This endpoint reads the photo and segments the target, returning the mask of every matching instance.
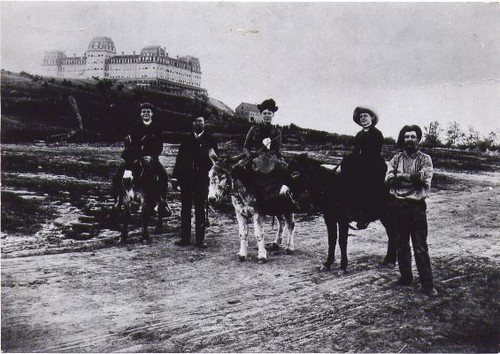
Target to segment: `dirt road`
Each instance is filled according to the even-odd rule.
[[[166,233],[153,236],[153,245],[137,243],[122,247],[114,240],[118,231],[107,230],[99,237],[108,239],[107,246],[76,252],[80,248],[67,246],[51,252],[38,252],[44,245],[2,255],[2,351],[10,352],[335,352],[494,352],[498,350],[500,262],[498,216],[500,172],[478,174],[448,173],[455,183],[448,190],[434,191],[428,202],[430,232],[429,245],[439,297],[430,299],[420,292],[418,281],[410,288],[394,287],[399,270],[378,267],[386,249],[386,237],[380,223],[371,224],[366,230],[355,232],[349,239],[349,271],[345,276],[333,271],[321,273],[317,268],[326,256],[326,228],[321,218],[299,215],[296,236],[296,252],[292,255],[272,252],[268,264],[258,264],[255,240],[251,237],[249,259],[240,263],[236,255],[239,244],[236,222],[231,215],[211,213],[211,224],[207,236],[208,249],[180,248],[172,244],[178,234],[178,204],[173,204],[175,213],[168,221]],[[269,218],[267,233],[270,242],[274,231]],[[9,236],[2,240],[8,245]]]

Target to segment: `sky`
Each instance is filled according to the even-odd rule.
[[[352,135],[361,129],[351,119],[357,105],[372,108],[379,117],[378,127],[384,135],[395,138],[404,124],[419,124],[422,128],[437,120],[444,129],[451,122],[458,122],[463,130],[473,127],[485,135],[491,131],[500,132],[500,5],[496,3],[473,3],[381,2],[374,3],[306,2],[143,2],[115,1],[105,2],[47,1],[25,2],[1,1],[1,69],[39,73],[45,50],[64,50],[68,56],[82,56],[93,36],[106,36],[112,39],[119,54],[139,53],[144,46],[163,45],[171,56],[193,55],[199,58],[202,71],[202,86],[208,90],[209,96],[221,100],[233,109],[242,102],[258,103],[272,97],[279,107],[273,122],[282,125],[293,123],[302,127]]]

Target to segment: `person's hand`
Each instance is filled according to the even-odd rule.
[[[152,157],[150,156],[143,156],[143,160],[148,163],[150,163],[152,161]]]
[[[175,178],[171,178],[171,182],[172,188],[174,191],[177,191],[179,188],[178,180]]]

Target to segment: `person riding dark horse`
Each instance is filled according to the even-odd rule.
[[[354,138],[354,148],[351,154],[344,157],[341,167],[341,175],[345,188],[344,200],[347,213],[353,220],[357,221],[357,226],[360,230],[366,228],[369,223],[377,218],[378,209],[383,197],[380,191],[383,191],[385,172],[387,168],[385,161],[380,154],[384,139],[383,135],[375,126],[378,121],[377,115],[370,109],[361,107],[357,107],[354,111],[353,120],[363,128]]]
[[[268,99],[257,105],[262,117],[262,122],[254,125],[249,129],[244,144],[243,150],[244,156],[233,168],[233,172],[257,198],[257,203],[262,212],[270,212],[269,207],[273,208],[277,203],[290,205],[292,211],[294,208],[294,203],[289,191],[289,181],[290,177],[287,170],[288,165],[284,160],[281,154],[282,142],[282,133],[280,128],[271,124],[275,113],[279,109],[273,99]],[[282,198],[286,196],[289,198]]]
[[[125,148],[121,155],[124,161],[113,178],[113,193],[116,199],[121,191],[121,183],[123,176],[125,170],[133,170],[134,163],[141,159],[150,164],[156,177],[157,183],[157,192],[159,196],[158,213],[162,216],[170,216],[171,212],[168,206],[167,201],[168,177],[167,173],[159,160],[159,156],[162,152],[163,148],[163,141],[162,132],[160,128],[153,120],[155,109],[151,103],[144,102],[139,105],[139,114],[142,121],[135,125],[125,139]]]

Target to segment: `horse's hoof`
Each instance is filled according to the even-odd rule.
[[[125,244],[127,244],[127,238],[122,236],[120,239],[120,243],[124,245]]]
[[[274,251],[279,251],[280,247],[278,243],[274,242],[271,245],[270,249]]]
[[[238,255],[238,258],[240,262],[244,262],[246,260],[246,256],[240,255]]]
[[[324,264],[319,267],[318,268],[319,271],[322,272],[330,271],[331,270],[331,266],[330,265],[326,265]]]
[[[294,254],[294,250],[292,249],[286,249],[286,254],[289,255],[293,255]]]
[[[347,274],[347,270],[345,269],[341,269],[336,273],[340,276],[342,276]]]
[[[395,267],[395,263],[389,262],[384,262],[380,263],[379,267],[382,268],[394,269]]]
[[[262,264],[267,263],[268,259],[267,261],[267,258],[258,258],[258,264]]]

